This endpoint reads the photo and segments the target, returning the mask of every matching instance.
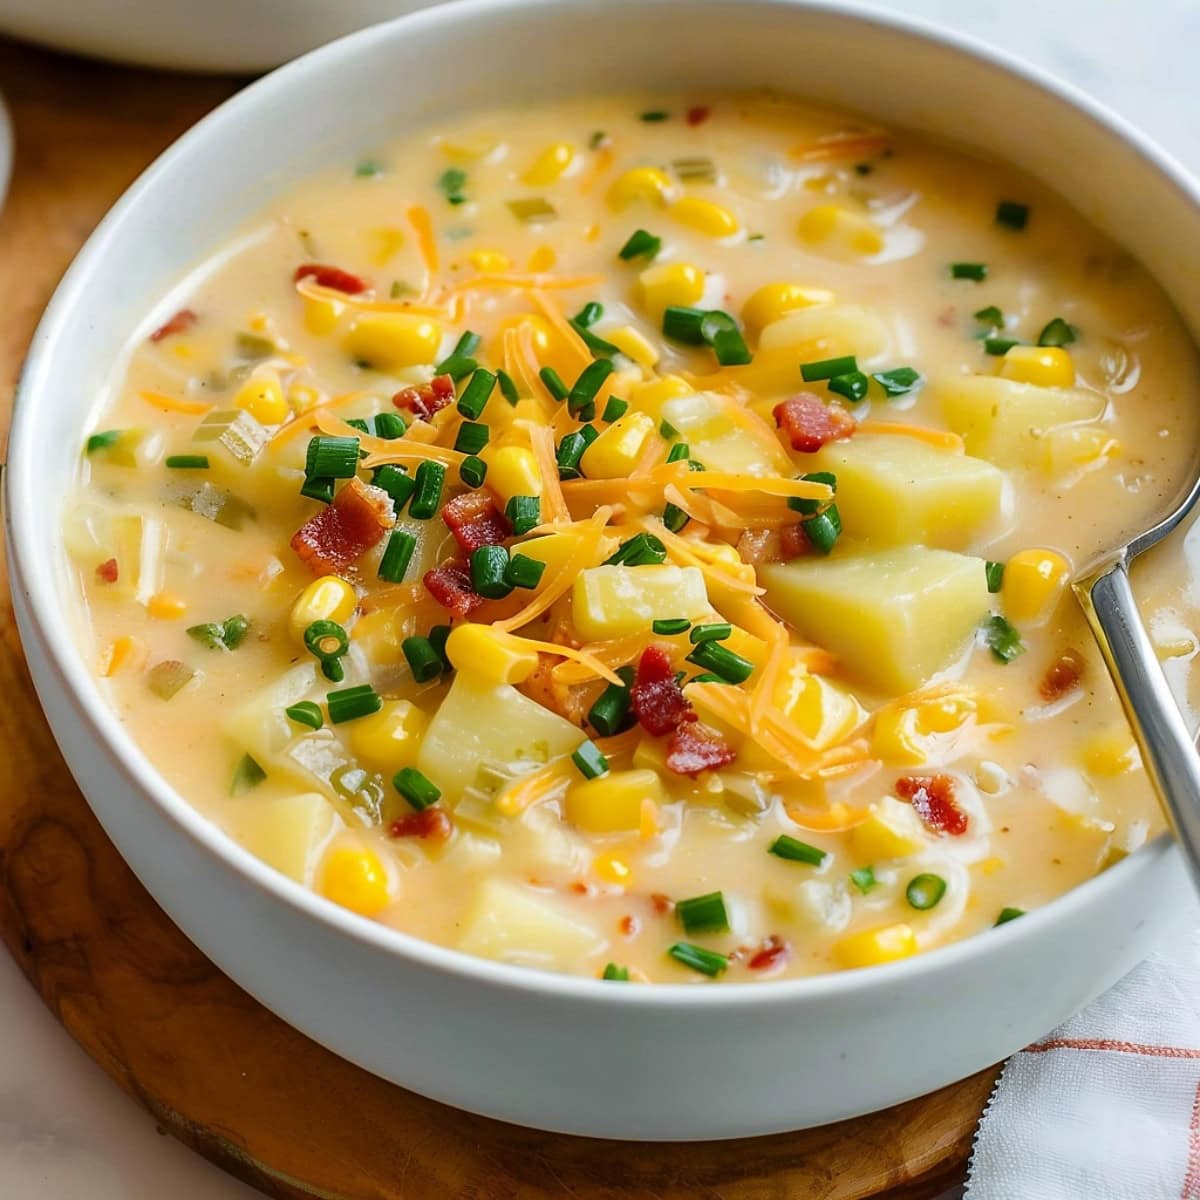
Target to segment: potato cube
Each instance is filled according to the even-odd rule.
[[[952,663],[987,613],[989,607],[984,560],[943,550],[912,546],[766,566],[759,570],[768,605],[813,641],[836,655],[845,671],[866,686],[891,694],[909,691]]]
[[[233,831],[236,838],[243,846],[276,870],[300,883],[310,883],[312,870],[322,848],[332,833],[338,819],[334,807],[326,797],[316,792],[259,799],[249,798],[238,813]]]
[[[641,566],[607,565],[583,570],[576,578],[573,591],[572,616],[577,631],[586,641],[598,641],[646,632],[655,618],[686,618],[694,621],[711,613],[702,572],[698,568],[651,564]]]
[[[639,829],[644,802],[661,803],[665,797],[659,773],[648,769],[608,772],[602,777],[583,781],[571,787],[564,800],[563,806],[566,819],[579,828],[598,833],[605,833]]]
[[[703,392],[667,400],[661,407],[663,419],[679,432],[682,440],[689,444],[691,456],[711,470],[760,475],[793,473],[791,463],[781,446],[750,435],[731,420],[725,408],[713,397]],[[798,378],[793,362],[793,374]]]

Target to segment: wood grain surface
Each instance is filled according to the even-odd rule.
[[[934,1196],[961,1178],[973,1130],[996,1075],[992,1069],[936,1094],[865,1118],[791,1135],[704,1145],[620,1144],[537,1133],[456,1112],[384,1082],[328,1053],[280,1021],[221,974],[170,922],[126,867],[83,801],[51,739],[20,653],[5,581],[0,577],[0,748],[6,765],[0,791],[0,935],[44,1000],[85,1050],[170,1133],[271,1197],[334,1200],[755,1200],[913,1200]],[[38,316],[73,254],[117,195],[163,147],[239,85],[232,79],[175,77],[84,62],[0,40],[0,81],[11,108],[17,140],[16,170],[0,233],[0,427],[6,435],[15,379]]]

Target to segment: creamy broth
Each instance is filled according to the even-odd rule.
[[[1160,830],[1162,822],[1128,730],[1066,582],[1070,573],[1156,512],[1182,481],[1198,429],[1195,351],[1154,281],[1051,191],[1010,169],[848,116],[766,96],[610,98],[491,113],[372,148],[288,193],[178,288],[132,344],[89,442],[64,529],[86,614],[84,644],[115,709],[164,776],[213,821],[276,868],[341,904],[425,939],[504,961],[567,972],[676,982],[773,979],[893,960],[987,929],[1073,888]],[[1190,688],[1195,610],[1178,549],[1165,550],[1140,577],[1147,615],[1180,691]]]

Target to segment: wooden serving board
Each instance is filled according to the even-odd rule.
[[[994,1070],[882,1113],[816,1130],[761,1139],[687,1146],[615,1143],[537,1133],[454,1111],[384,1082],[332,1055],[273,1016],[216,969],[165,916],[127,868],[82,799],[51,738],[21,656],[5,580],[0,577],[0,749],[6,767],[0,790],[0,935],[44,1000],[86,1051],[170,1133],[271,1197],[334,1200],[641,1200],[852,1200],[933,1197],[962,1177],[973,1131],[996,1075]],[[0,74],[18,138],[15,174],[0,233],[0,429],[7,431],[14,381],[38,316],[71,257],[116,196],[163,147],[238,86],[236,79],[175,77],[84,62],[0,40]]]

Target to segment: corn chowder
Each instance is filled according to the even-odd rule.
[[[895,961],[1021,916],[1124,856],[1161,825],[1138,755],[1066,585],[1072,571],[1141,522],[1177,484],[1197,428],[1194,355],[1169,304],[1146,274],[1048,190],[1013,171],[845,116],[767,96],[590,101],[485,115],[378,147],[293,191],[185,282],[135,340],[85,450],[64,533],[86,608],[88,651],[121,717],[168,780],[263,861],[344,907],[437,943],[505,962],[624,981],[761,980]],[[1185,674],[1194,650],[1178,567],[1162,559],[1146,581],[1159,646]]]

